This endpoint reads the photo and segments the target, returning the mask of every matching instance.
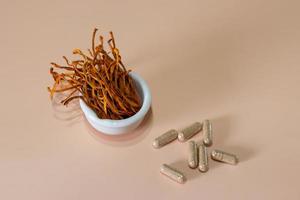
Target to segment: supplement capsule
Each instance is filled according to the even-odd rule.
[[[203,125],[203,138],[204,136],[203,142],[205,146],[211,146],[212,144],[212,125],[210,121],[208,120],[204,120]]]
[[[178,139],[180,142],[184,142],[195,135],[196,134],[202,130],[202,123],[198,122],[196,122],[187,127],[181,130],[178,134]]]
[[[173,168],[166,164],[163,164],[160,169],[160,172],[164,175],[173,180],[179,183],[183,184],[186,180],[185,176],[179,171],[178,170]]]
[[[208,163],[208,157],[207,148],[202,144],[201,143],[198,147],[199,151],[199,165],[198,167],[199,171],[203,172],[207,172],[209,168]]]
[[[233,165],[235,165],[238,163],[238,159],[237,156],[229,153],[224,152],[220,150],[213,150],[211,153],[211,158],[214,160],[226,163]]]
[[[160,148],[171,142],[177,138],[178,136],[178,131],[173,129],[172,129],[168,131],[155,139],[152,144],[154,148]]]
[[[198,164],[198,149],[197,145],[195,141],[189,141],[188,146],[188,163],[189,167],[193,169],[197,168]]]

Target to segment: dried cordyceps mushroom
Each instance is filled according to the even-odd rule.
[[[60,65],[55,63],[51,63],[50,73],[55,81],[52,88],[48,87],[49,92],[52,100],[54,93],[69,92],[66,98],[60,102],[67,106],[68,103],[75,99],[81,98],[89,107],[95,111],[99,118],[104,119],[122,119],[127,118],[135,114],[141,108],[141,101],[133,81],[129,74],[130,70],[127,70],[121,60],[121,57],[119,51],[116,47],[114,37],[112,32],[110,32],[110,39],[107,41],[110,48],[110,52],[104,51],[103,36],[99,37],[100,41],[100,45],[95,45],[95,40],[97,29],[94,29],[92,40],[92,49],[88,51],[88,55],[84,54],[80,49],[74,49],[73,54],[79,55],[81,59],[70,61],[64,56],[63,57],[67,65]],[[55,67],[58,71],[54,71]]]

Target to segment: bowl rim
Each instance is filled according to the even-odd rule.
[[[80,105],[82,110],[87,118],[88,118],[94,123],[101,126],[108,127],[125,127],[135,123],[144,118],[148,111],[149,111],[151,104],[152,97],[151,96],[150,90],[145,80],[135,72],[130,72],[129,75],[133,78],[136,83],[140,85],[143,95],[144,96],[142,105],[140,109],[137,113],[130,117],[125,119],[116,120],[108,119],[100,119],[97,115],[84,101],[80,99]]]

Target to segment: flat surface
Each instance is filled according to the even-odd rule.
[[[299,126],[300,110],[300,44],[300,1],[255,0],[251,1],[200,1],[44,1],[2,1],[0,11],[1,94],[0,163],[0,200],[25,200],[142,199],[260,199],[300,199],[299,181],[300,157],[300,130]],[[92,130],[86,122],[76,104],[66,108],[50,102],[46,87],[53,83],[48,73],[51,61],[62,62],[61,55],[70,56],[73,48],[87,49],[90,45],[90,37],[94,27],[98,27],[105,36],[112,29],[126,65],[144,77],[151,87],[153,98],[152,112],[139,130],[124,137],[106,137]],[[214,131],[214,147],[238,154],[241,161],[236,167],[210,161],[210,169],[205,175],[186,166],[187,144],[175,142],[159,150],[152,149],[151,144],[153,139],[170,128],[180,128],[205,118],[212,119]],[[188,181],[183,185],[176,184],[158,173],[161,163],[167,163],[180,169],[187,175]],[[199,134],[193,138],[199,141],[203,135]]]

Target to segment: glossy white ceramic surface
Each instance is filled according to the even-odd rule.
[[[80,105],[83,112],[88,122],[97,130],[103,133],[111,135],[118,135],[130,132],[137,128],[142,121],[149,110],[151,105],[151,95],[150,90],[147,84],[144,79],[137,74],[131,71],[130,75],[133,79],[136,85],[137,89],[138,92],[142,100],[142,106],[140,110],[134,115],[128,118],[120,120],[100,119],[92,109],[86,105],[84,101],[80,100]]]

